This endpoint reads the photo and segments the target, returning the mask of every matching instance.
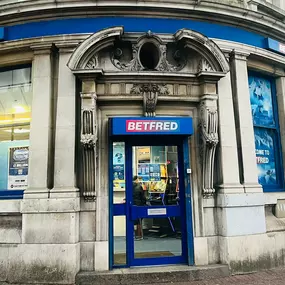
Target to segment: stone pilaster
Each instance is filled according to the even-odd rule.
[[[248,83],[247,60],[247,54],[232,53],[230,62],[231,68],[233,92],[235,113],[237,135],[240,173],[240,180],[244,187],[245,192],[262,192],[262,187],[258,183],[258,176],[256,162],[254,133],[251,110],[249,88]]]
[[[75,167],[75,151],[76,119],[75,106],[76,102],[75,77],[67,66],[67,63],[71,55],[72,49],[65,47],[60,47],[59,50],[58,85],[56,108],[56,124],[55,147],[54,170],[54,187],[50,192],[50,198],[66,197],[70,198],[79,196],[79,190],[76,186]]]
[[[24,198],[47,198],[49,194],[49,189],[52,185],[53,167],[53,161],[52,157],[53,153],[52,149],[53,139],[53,100],[54,92],[53,87],[54,83],[53,66],[54,63],[52,49],[52,45],[40,45],[38,46],[33,46],[34,53],[33,66],[33,79],[32,77],[33,87],[32,115],[30,131],[30,147],[28,187],[24,193]]]
[[[239,106],[234,98],[235,84],[232,91],[232,80],[235,76],[230,73],[236,71],[230,71],[225,77],[220,80],[218,84],[219,98],[219,123],[220,145],[220,161],[219,166],[221,169],[221,182],[220,189],[217,198],[216,205],[218,208],[217,214],[218,224],[218,232],[221,244],[220,249],[220,257],[229,256],[230,249],[226,244],[237,236],[261,234],[266,233],[264,206],[264,200],[263,193],[244,193],[244,186],[240,182],[241,177],[240,172],[238,150],[238,137],[240,130],[237,126],[239,118],[244,113],[236,114],[236,107]],[[240,71],[240,73],[245,72],[245,74],[239,75],[247,83],[247,70]],[[243,86],[238,92],[249,92]],[[239,86],[245,84],[245,82],[238,83]],[[252,166],[256,171],[256,163]],[[251,116],[247,121],[252,122]],[[254,139],[252,135],[252,142],[254,145]],[[247,138],[243,136],[244,141]],[[255,182],[254,186],[258,187]],[[248,97],[248,105],[249,103],[249,95]]]
[[[230,73],[228,73],[225,77],[220,79],[218,83],[218,92],[219,100],[218,98],[219,120],[219,135],[220,139],[219,146],[219,180],[219,193],[240,193],[244,192],[239,179],[239,171],[237,150],[236,131],[234,116],[233,102],[232,93]]]

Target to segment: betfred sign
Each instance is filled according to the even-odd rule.
[[[281,44],[280,42],[279,46],[279,50],[280,52],[285,54],[285,44]]]
[[[174,132],[179,130],[179,122],[173,121],[164,121],[140,120],[127,120],[126,123],[126,132],[161,132],[170,131]]]
[[[110,118],[110,136],[119,135],[167,135],[193,135],[193,125],[191,117],[157,117],[153,118],[141,117],[117,117],[113,118]]]
[[[281,53],[281,54],[285,55],[285,43],[282,43],[277,41],[270,38],[267,38],[267,48],[275,52]]]

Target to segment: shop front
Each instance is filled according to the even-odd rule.
[[[198,265],[201,251],[205,249],[205,244],[200,243],[202,234],[203,196],[213,197],[214,193],[214,171],[216,147],[218,143],[218,83],[227,73],[229,69],[228,63],[223,53],[215,43],[197,32],[182,29],[173,35],[154,34],[150,31],[146,33],[124,33],[123,27],[113,27],[101,31],[84,40],[73,52],[68,60],[67,66],[77,79],[78,94],[77,108],[78,136],[80,140],[77,152],[78,161],[77,170],[78,186],[86,203],[81,203],[82,222],[96,221],[96,230],[94,264],[95,271],[109,270],[113,268],[173,264]],[[88,254],[90,245],[88,239],[82,240],[82,250]]]
[[[190,177],[191,170],[189,164],[188,137],[193,134],[192,117],[151,117],[147,118],[139,117],[117,117],[109,119],[110,137],[110,169],[109,173],[110,197],[110,268],[149,265],[174,264],[181,263],[193,265],[193,240]]]

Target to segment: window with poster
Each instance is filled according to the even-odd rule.
[[[31,66],[25,66],[27,65],[10,68],[0,69],[0,198],[4,199],[13,198],[21,198],[27,186],[29,153],[29,139],[31,116],[32,95],[31,72]]]
[[[281,156],[282,153],[279,133],[278,114],[276,98],[275,84],[273,79],[253,73],[249,73],[249,83],[250,99],[255,140],[256,158],[258,173],[258,181],[263,187],[264,191],[281,191],[282,189],[284,179],[282,174],[283,170]]]
[[[164,204],[176,204],[179,190],[178,175],[178,159],[177,146],[138,146],[133,148],[133,169],[134,175],[137,175],[145,192],[146,197],[153,203],[162,199]]]

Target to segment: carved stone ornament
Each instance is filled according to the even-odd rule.
[[[95,69],[98,65],[98,55],[96,54],[92,56],[87,63],[85,67],[85,69]]]
[[[83,145],[84,148],[91,148],[95,146],[96,144],[96,139],[95,135],[91,134],[82,134],[81,136],[81,140],[80,140],[82,145]]]
[[[132,94],[139,95],[143,95],[144,116],[149,117],[154,117],[158,98],[159,95],[163,96],[164,95],[169,95],[169,91],[167,86],[165,85],[167,84],[159,84],[161,85],[151,83],[147,83],[145,84],[134,84],[130,92]]]
[[[200,103],[199,116],[200,140],[200,151],[202,163],[202,188],[203,196],[206,197],[214,195],[215,191],[213,184],[214,174],[214,168],[216,147],[219,141],[218,134],[218,115],[216,101],[210,100],[204,100]]]
[[[139,71],[143,69],[143,68],[140,64],[138,58],[138,46],[134,45],[132,45],[132,60],[126,63],[121,62],[120,59],[122,58],[123,54],[123,50],[120,48],[115,48],[115,51],[111,53],[111,61],[115,67],[121,70],[128,71]]]
[[[209,63],[205,58],[201,58],[200,62],[199,63],[198,72],[206,72],[204,71],[208,72],[206,71],[210,72],[208,71],[214,71],[212,67]]]
[[[131,46],[132,59],[127,62],[124,61],[124,50],[119,46],[115,46],[113,51],[111,53],[111,61],[115,67],[121,70],[128,71],[138,71],[145,70],[145,67],[142,65],[140,57],[140,51],[143,45],[149,42],[153,43],[158,52],[158,58],[156,66],[154,66],[153,70],[168,72],[180,71],[186,66],[187,62],[185,55],[184,57],[184,52],[180,51],[177,47],[173,55],[173,60],[178,64],[172,65],[167,59],[167,45],[163,44],[159,37],[155,35],[150,31],[148,31],[145,36],[140,39],[137,43],[133,43]]]
[[[82,93],[81,96],[81,102],[82,106],[81,111],[81,131],[80,142],[82,146],[82,160],[83,170],[82,168],[83,183],[82,187],[83,192],[83,196],[86,201],[94,201],[96,198],[96,182],[97,160],[97,138],[96,115],[96,93],[86,94]]]
[[[175,51],[173,56],[176,61],[177,61],[177,65],[171,65],[167,59],[167,49],[166,45],[161,45],[160,48],[161,53],[161,57],[160,62],[157,68],[158,71],[161,71],[166,72],[164,71],[173,72],[179,71],[181,70],[186,66],[187,62],[186,58],[180,50],[178,49]]]

